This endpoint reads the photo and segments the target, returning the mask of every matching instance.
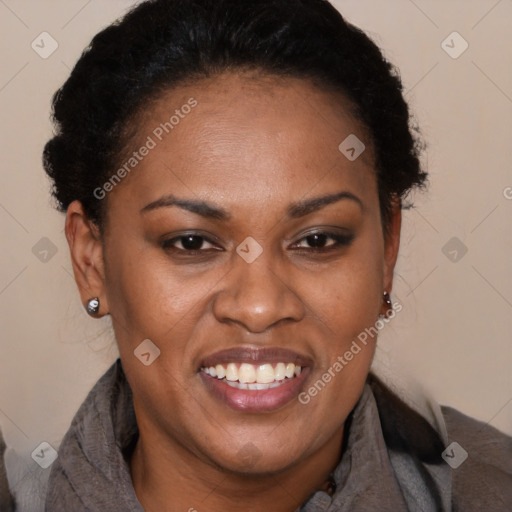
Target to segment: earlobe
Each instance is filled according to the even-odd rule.
[[[99,305],[94,314],[95,318],[108,314],[108,304],[106,294],[103,258],[103,248],[99,228],[86,217],[82,204],[78,201],[74,201],[68,207],[66,216],[65,231],[69,247],[75,280],[79,290],[82,304],[87,311],[91,310],[90,305],[91,299],[97,299]]]

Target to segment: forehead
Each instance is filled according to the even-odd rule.
[[[175,88],[144,107],[136,122],[136,135],[130,140],[126,154],[121,159],[121,165],[127,162],[133,152],[146,146],[151,148],[137,162],[114,195],[128,193],[137,204],[155,200],[155,195],[178,190],[204,198],[215,197],[228,202],[250,204],[260,198],[278,197],[290,201],[318,187],[323,191],[346,186],[352,187],[354,192],[374,191],[376,182],[371,144],[365,128],[351,113],[351,105],[342,95],[321,89],[304,80],[249,73],[226,73],[196,83]],[[346,140],[353,141],[354,136],[367,147],[356,160],[351,160],[338,147]]]

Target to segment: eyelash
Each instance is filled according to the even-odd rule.
[[[307,234],[293,244],[296,245],[304,241],[308,238],[316,235],[325,236],[329,239],[335,240],[334,243],[325,247],[315,248],[316,247],[304,248],[293,248],[295,251],[311,253],[326,253],[342,247],[348,247],[352,242],[354,238],[354,234],[342,234],[325,231],[315,231]],[[220,251],[221,249],[210,248],[208,249],[192,249],[188,250],[174,247],[173,244],[190,237],[200,238],[205,242],[214,245],[212,241],[205,236],[194,233],[190,233],[162,241],[162,247],[169,252],[181,253],[181,255],[190,257],[198,255],[203,255],[207,252],[213,251]]]
[[[325,231],[318,231],[312,232],[304,236],[293,245],[296,245],[310,237],[317,235],[324,236],[335,241],[335,243],[327,246],[328,247],[314,248],[315,247],[307,248],[299,248],[294,250],[310,252],[319,253],[325,253],[330,251],[335,250],[341,247],[348,247],[354,239],[354,235],[350,234],[344,234],[336,233]]]

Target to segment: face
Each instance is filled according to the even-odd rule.
[[[139,429],[161,440],[161,446],[184,450],[200,461],[238,472],[274,472],[304,461],[341,432],[345,420],[360,395],[374,354],[375,339],[353,345],[362,331],[375,325],[382,306],[382,292],[391,288],[399,231],[399,209],[395,209],[390,237],[383,235],[371,144],[362,125],[351,116],[344,97],[320,90],[304,80],[226,74],[168,92],[150,106],[138,123],[137,134],[122,165],[137,151],[128,175],[108,192],[106,221],[103,244],[91,241],[88,259],[78,251],[73,259],[83,301],[95,295],[101,297],[101,314],[110,312],[124,369],[133,391]],[[352,133],[367,145],[362,155],[352,162],[337,147]],[[72,213],[68,212],[68,236],[70,243],[87,229],[74,227]],[[142,357],[146,365],[133,353],[150,353]],[[152,343],[161,351],[156,360]]]

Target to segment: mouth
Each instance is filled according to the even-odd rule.
[[[232,409],[248,412],[269,412],[277,410],[296,398],[310,370],[312,363],[310,359],[287,350],[266,348],[258,349],[244,349],[232,349],[216,353],[202,362],[198,372],[201,379],[210,393]]]
[[[275,388],[283,385],[300,375],[302,371],[302,367],[293,363],[288,363],[280,362],[273,364],[269,362],[258,365],[254,365],[249,363],[239,363],[231,362],[226,365],[220,364],[209,367],[202,367],[200,371],[234,388],[239,389],[253,391],[258,391]]]

